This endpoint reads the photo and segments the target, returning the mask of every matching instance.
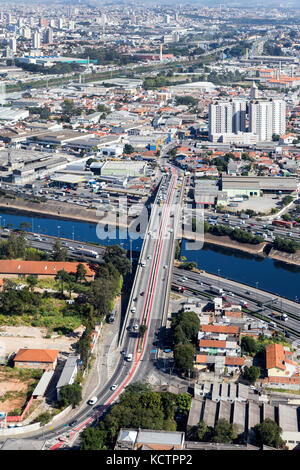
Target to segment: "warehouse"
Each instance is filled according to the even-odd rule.
[[[125,176],[138,177],[146,175],[147,165],[145,162],[127,161],[122,162],[120,161],[109,161],[104,163],[101,169],[101,176]]]
[[[290,194],[299,190],[299,181],[297,178],[285,177],[235,177],[223,175],[222,178],[222,190],[226,192],[228,197],[244,196],[251,197],[257,197],[263,194]]]

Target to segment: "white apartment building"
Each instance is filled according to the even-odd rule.
[[[209,107],[209,132],[210,140],[212,140],[214,135],[219,134],[219,135],[226,134],[234,134],[240,132],[245,132],[246,128],[246,116],[247,104],[245,100],[237,100],[239,99],[227,102],[212,103]]]
[[[32,45],[33,49],[40,49],[41,45],[41,37],[39,32],[35,32],[33,35],[32,40]]]
[[[272,141],[272,134],[284,135],[286,130],[286,103],[282,100],[273,100],[271,101],[256,101],[250,102],[249,111],[249,132],[257,135],[258,141]]]

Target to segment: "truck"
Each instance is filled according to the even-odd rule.
[[[243,301],[240,301],[240,305],[245,308],[249,308],[249,303],[245,301],[241,300]]]
[[[80,250],[76,250],[74,253],[82,256],[86,256],[98,259],[99,257],[99,253],[97,251],[86,249],[78,249]]]
[[[225,291],[221,288],[213,285],[211,286],[210,287],[210,291],[217,294],[222,295],[224,292]]]
[[[241,214],[240,217],[242,219],[249,219],[250,216],[247,214]]]
[[[272,223],[272,225],[285,227],[287,228],[291,228],[289,229],[293,228],[293,222],[291,221],[277,220],[273,220]]]

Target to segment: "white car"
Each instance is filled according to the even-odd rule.
[[[115,384],[111,386],[111,390],[113,391],[117,389],[118,385],[116,384]]]
[[[134,326],[133,324],[133,329],[136,330],[140,327],[136,324]]]
[[[133,361],[132,360],[132,354],[128,354],[126,357],[126,360],[129,362]]]
[[[136,308],[134,306],[131,310],[132,313],[135,313],[136,312]]]
[[[95,396],[93,397],[92,398],[88,400],[88,404],[90,405],[94,405],[97,401],[99,399]]]

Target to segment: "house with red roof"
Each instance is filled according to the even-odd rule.
[[[57,364],[57,358],[60,350],[38,349],[34,349],[24,348],[19,350],[13,360],[14,362],[14,367],[26,369],[52,369],[54,370]]]

